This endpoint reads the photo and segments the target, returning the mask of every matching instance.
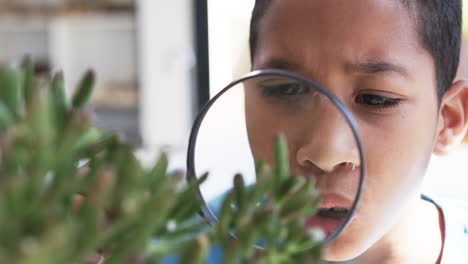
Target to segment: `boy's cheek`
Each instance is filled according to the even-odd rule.
[[[362,132],[364,148],[368,169],[368,178],[374,178],[379,181],[370,181],[379,185],[372,187],[385,189],[392,187],[396,189],[406,189],[405,185],[413,186],[420,184],[423,178],[432,150],[433,129],[434,125],[427,121],[407,114],[405,118],[396,118],[382,127],[371,126],[363,127]]]
[[[364,206],[368,206],[368,210],[380,210],[384,213],[385,217],[395,217],[396,211],[408,201],[410,196],[417,195],[420,189],[427,166],[429,161],[432,148],[432,135],[431,130],[435,126],[429,122],[420,119],[407,117],[406,121],[400,120],[400,123],[390,123],[384,128],[377,128],[369,126],[361,130],[366,158],[367,174],[365,190],[363,199],[362,210],[367,210]],[[378,211],[374,213],[378,216]]]

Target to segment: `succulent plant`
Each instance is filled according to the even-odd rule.
[[[25,59],[21,67],[0,66],[0,263],[33,264],[106,263],[157,263],[169,255],[179,257],[179,263],[204,263],[209,249],[216,244],[224,251],[223,263],[310,263],[319,262],[321,243],[303,224],[306,216],[315,210],[319,199],[312,182],[300,177],[290,177],[285,141],[280,136],[276,142],[276,167],[271,169],[259,161],[257,168],[258,179],[255,185],[246,186],[241,175],[235,176],[234,189],[224,198],[218,223],[210,228],[198,214],[202,205],[197,195],[197,186],[206,179],[207,174],[197,182],[185,183],[183,173],[168,171],[168,156],[162,153],[151,168],[143,167],[135,156],[133,147],[123,142],[117,137],[92,126],[86,107],[92,92],[95,77],[92,71],[86,73],[71,98],[66,97],[63,74],[58,73],[49,78],[35,78],[31,59]],[[254,248],[260,239],[265,247],[261,251]],[[233,231],[238,238],[230,237]]]

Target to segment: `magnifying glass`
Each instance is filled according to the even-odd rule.
[[[343,232],[352,220],[359,203],[364,183],[365,171],[364,157],[362,145],[356,122],[347,108],[335,95],[318,83],[295,73],[279,70],[259,70],[251,73],[231,83],[210,100],[197,117],[192,128],[187,157],[188,181],[197,180],[208,171],[210,176],[199,188],[200,198],[203,202],[202,214],[211,225],[217,222],[219,209],[214,202],[234,188],[233,179],[236,174],[242,174],[247,185],[256,184],[255,161],[262,160],[273,167],[274,159],[273,140],[279,134],[283,134],[288,144],[291,170],[296,174],[313,179],[321,196],[320,208],[315,214],[307,217],[307,226],[320,228],[325,234],[324,243],[331,242]]]

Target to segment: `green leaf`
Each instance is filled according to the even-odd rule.
[[[68,114],[68,108],[69,108],[66,96],[64,84],[64,80],[63,73],[57,73],[53,78],[51,88],[52,89],[51,93],[53,108],[55,114],[57,126],[61,129],[63,129],[67,120]]]
[[[87,72],[81,80],[77,88],[72,100],[72,104],[73,108],[77,108],[78,109],[82,108],[87,104],[91,97],[92,92],[95,84],[95,76],[94,72],[90,70],[90,71]]]
[[[0,66],[0,99],[5,105],[12,114],[16,116],[18,113],[19,107],[20,76],[18,72],[15,70],[6,66]]]
[[[208,238],[204,235],[203,234],[198,236],[193,240],[193,241],[188,247],[182,256],[181,260],[180,261],[181,264],[203,264],[210,246],[210,242]]]
[[[3,129],[10,127],[15,121],[14,115],[13,115],[4,103],[0,102],[0,128],[4,128]]]
[[[288,150],[287,146],[286,139],[283,135],[279,135],[275,140],[275,175],[277,180],[281,180],[289,176],[289,167]]]
[[[245,209],[246,197],[246,189],[244,180],[241,174],[236,174],[233,181],[234,185],[235,192],[235,198],[236,204],[239,210],[243,210]]]
[[[32,60],[30,56],[26,56],[22,62],[23,74],[22,93],[24,97],[24,101],[26,102],[26,105],[29,105],[32,95],[31,91],[33,87],[34,83],[34,66]]]
[[[155,165],[151,171],[150,172],[150,182],[147,183],[152,191],[156,191],[161,185],[161,183],[166,175],[167,174],[168,164],[168,157],[166,153],[162,153],[158,159]]]

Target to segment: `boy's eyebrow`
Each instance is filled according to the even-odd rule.
[[[396,64],[381,60],[372,60],[358,63],[354,63],[348,64],[346,68],[352,71],[367,74],[392,73],[395,73],[404,77],[407,78],[409,74],[407,70],[404,66]]]
[[[274,69],[290,71],[295,71],[299,69],[300,68],[299,64],[294,63],[285,59],[279,58],[272,58],[261,64],[260,67],[262,69]]]
[[[348,71],[358,72],[360,73],[372,75],[383,73],[395,73],[406,78],[410,77],[408,71],[404,66],[386,61],[382,60],[369,60],[365,61],[356,63],[350,63],[345,66]],[[285,59],[279,58],[272,58],[263,63],[260,65],[262,69],[277,69],[290,71],[294,72],[301,69],[301,65]]]

